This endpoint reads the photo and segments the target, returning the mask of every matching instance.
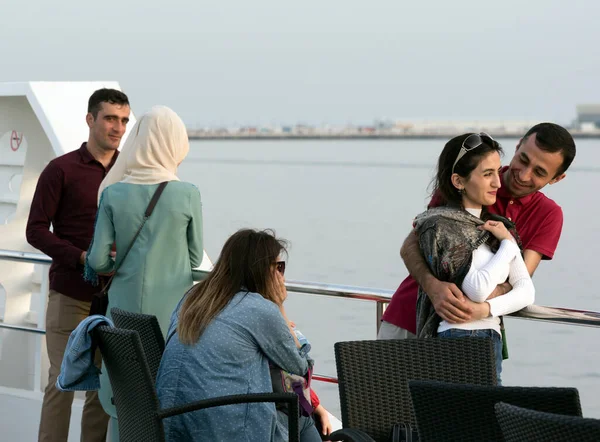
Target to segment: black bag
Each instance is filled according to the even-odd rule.
[[[169,181],[160,183],[153,196],[145,212],[143,221],[142,222],[125,252],[119,264],[115,269],[107,282],[103,283],[102,278],[99,278],[102,289],[99,292],[95,293],[91,303],[89,316],[97,314],[105,316],[107,311],[108,303],[108,292],[114,278],[120,266],[123,262],[130,251],[146,222],[152,213],[158,201],[168,182]]]

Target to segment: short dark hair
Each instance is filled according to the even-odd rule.
[[[112,104],[123,105],[129,106],[129,101],[127,95],[122,92],[118,90],[106,88],[101,89],[97,90],[90,96],[88,103],[88,113],[91,113],[96,120],[98,113],[102,108],[102,103],[105,102]]]
[[[462,146],[465,141],[473,133],[467,133],[453,138],[446,143],[438,160],[437,173],[433,180],[433,191],[432,196],[440,197],[442,205],[455,205],[460,206],[462,203],[462,197],[452,183],[451,179],[453,172],[453,165],[461,150]],[[473,170],[477,167],[482,158],[493,152],[497,152],[502,156],[503,150],[500,144],[488,136],[480,135],[483,143],[479,146],[466,152],[454,167],[454,172],[463,178],[468,179]]]
[[[536,134],[535,142],[537,147],[544,151],[552,153],[560,152],[563,157],[563,162],[556,175],[557,176],[563,174],[569,168],[575,157],[576,153],[576,146],[573,138],[569,132],[561,126],[553,123],[545,122],[536,125],[529,129],[523,138],[521,142],[525,142],[530,135]]]

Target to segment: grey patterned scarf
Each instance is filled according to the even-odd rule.
[[[418,237],[421,251],[433,275],[441,281],[452,282],[460,287],[471,265],[474,250],[484,243],[489,243],[493,250],[498,248],[495,239],[489,232],[477,229],[484,221],[462,209],[450,207],[436,207],[428,210],[417,216],[414,222],[414,230]],[[441,319],[434,310],[433,305],[425,292],[419,287],[417,306],[417,337],[435,337]]]

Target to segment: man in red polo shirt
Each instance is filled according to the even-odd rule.
[[[562,208],[538,190],[549,184],[554,184],[564,179],[566,171],[574,159],[576,151],[574,140],[567,130],[553,123],[541,123],[531,128],[519,142],[515,154],[508,167],[503,168],[501,175],[502,187],[498,190],[496,203],[488,208],[490,212],[504,216],[514,222],[523,244],[525,263],[531,276],[542,259],[552,259],[560,237],[563,223]],[[399,286],[383,316],[378,339],[400,339],[416,337],[416,303],[419,284],[430,298],[438,315],[444,320],[453,323],[459,323],[481,319],[479,305],[469,300],[455,284],[438,280],[431,273],[421,254],[417,237],[411,232],[405,240],[400,253],[410,274]],[[491,296],[500,296],[513,288],[506,282],[499,285]],[[430,203],[430,207],[437,205],[435,195]]]
[[[100,89],[92,94],[89,99],[86,119],[89,129],[88,141],[82,144],[80,148],[52,160],[41,173],[32,202],[26,232],[28,243],[53,258],[49,273],[49,296],[46,317],[46,343],[50,363],[48,384],[44,394],[38,437],[38,441],[67,441],[74,392],[61,392],[55,386],[70,334],[89,313],[93,294],[99,290],[83,280],[83,268],[86,252],[93,236],[99,189],[100,184],[116,160],[120,142],[129,120],[130,107],[127,95],[115,89]],[[81,434],[81,441],[106,441],[108,418],[99,401],[97,391],[87,391],[83,410]],[[98,366],[101,360],[98,352],[96,360]]]

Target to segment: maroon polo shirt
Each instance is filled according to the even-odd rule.
[[[555,202],[538,191],[520,198],[513,198],[502,182],[502,187],[498,190],[496,203],[487,209],[492,213],[502,215],[515,223],[524,250],[533,250],[542,254],[542,259],[552,259],[560,238],[563,224],[563,216],[562,209]],[[405,329],[414,334],[416,333],[416,303],[418,295],[418,284],[410,275],[400,284],[382,318],[383,320],[396,326]],[[501,172],[501,179],[508,167],[506,165]],[[435,206],[439,204],[432,200],[430,206]]]
[[[46,167],[40,175],[32,202],[26,230],[27,242],[52,258],[52,263],[49,273],[49,288],[77,300],[91,301],[93,294],[100,290],[83,280],[83,267],[79,262],[82,251],[87,251],[93,236],[95,219],[97,210],[98,190],[102,181],[116,160],[118,154],[117,150],[107,169],[95,159],[87,149],[87,143],[83,143],[79,149],[53,159]]]

